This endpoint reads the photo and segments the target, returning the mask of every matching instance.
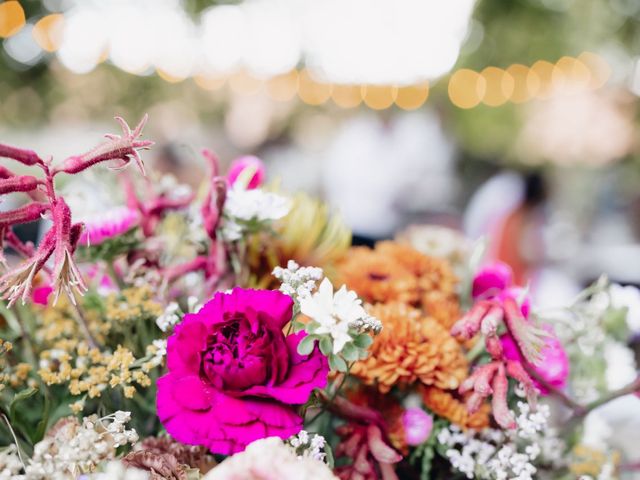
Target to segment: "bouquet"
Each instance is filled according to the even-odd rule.
[[[632,466],[612,445],[590,446],[584,420],[599,406],[640,389],[634,367],[630,383],[611,391],[604,380],[606,367],[596,352],[605,343],[624,349],[630,332],[629,309],[612,300],[615,287],[602,279],[564,310],[539,313],[525,287],[513,284],[510,268],[502,263],[482,264],[480,249],[454,232],[442,228],[414,227],[372,248],[351,246],[350,230],[325,205],[303,194],[289,195],[265,182],[265,167],[257,157],[240,157],[223,173],[218,159],[209,149],[202,152],[210,173],[197,192],[167,176],[147,175],[140,153],[153,145],[142,137],[146,116],[133,130],[118,117],[122,130],[86,153],[69,157],[59,164],[32,151],[0,144],[0,157],[13,161],[16,168],[0,167],[0,195],[22,195],[25,205],[0,213],[0,239],[12,256],[2,257],[0,344],[0,479],[356,479],[453,479],[612,478]],[[39,220],[45,229],[36,245],[20,238],[14,227]],[[90,174],[105,165],[115,171]]]

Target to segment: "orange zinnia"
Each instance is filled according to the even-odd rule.
[[[361,379],[366,385],[376,385],[380,392],[385,393],[395,386],[407,386],[417,382],[427,385],[432,385],[444,389],[455,389],[467,377],[468,363],[458,342],[436,321],[423,315],[420,311],[400,302],[380,304],[368,307],[369,313],[379,319],[383,325],[382,331],[375,339],[370,349],[370,356],[366,359],[355,363],[351,370],[352,374]]]

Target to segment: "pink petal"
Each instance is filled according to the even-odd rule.
[[[473,281],[472,294],[474,298],[482,296],[484,298],[490,298],[497,295],[513,283],[513,273],[511,267],[505,263],[501,262],[495,262],[482,268],[476,275]]]
[[[286,339],[290,357],[292,363],[286,378],[283,382],[276,385],[264,385],[255,386],[245,391],[245,395],[252,395],[264,397],[270,397],[288,404],[302,404],[307,401],[312,391],[317,388],[322,388],[326,386],[329,367],[327,359],[316,347],[310,355],[302,356],[297,353],[297,345],[307,335],[303,331],[297,334],[289,335]]]

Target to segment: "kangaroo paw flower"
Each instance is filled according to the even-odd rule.
[[[108,140],[84,154],[77,156],[72,156],[65,160],[61,168],[55,171],[56,174],[61,171],[70,174],[78,173],[98,163],[109,161],[116,161],[113,166],[117,169],[122,168],[128,165],[133,158],[144,176],[145,174],[144,166],[138,150],[146,150],[155,143],[151,141],[139,139],[148,118],[146,114],[133,131],[121,117],[114,117],[122,129],[122,135],[109,134],[106,136]]]

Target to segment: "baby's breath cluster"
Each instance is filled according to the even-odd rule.
[[[316,288],[317,284],[323,277],[323,270],[318,267],[301,267],[298,263],[293,260],[289,260],[286,268],[277,267],[272,271],[273,276],[281,282],[280,291],[290,296],[295,300],[299,302],[300,298],[308,297]]]
[[[172,329],[180,320],[180,309],[179,305],[175,302],[170,302],[166,307],[162,313],[158,316],[156,320],[156,324],[162,332],[166,332]]]
[[[33,457],[24,465],[16,448],[11,448],[0,454],[0,479],[9,478],[20,480],[72,480],[83,474],[93,472],[99,464],[114,458],[118,447],[137,442],[138,436],[134,429],[127,429],[126,425],[131,418],[131,413],[123,411],[119,411],[100,418],[96,415],[85,417],[81,422],[73,417],[63,418],[50,429],[46,437],[35,445]]]
[[[326,455],[325,451],[326,441],[323,436],[316,434],[311,434],[304,430],[301,430],[298,434],[291,437],[287,440],[287,444],[292,448],[299,458],[308,457],[320,461],[325,461]]]
[[[527,403],[518,402],[517,429],[509,431],[486,429],[481,432],[463,431],[457,425],[452,425],[440,431],[437,438],[439,443],[446,448],[445,454],[453,467],[470,479],[497,480],[533,480],[539,463],[558,465],[562,464],[562,456],[565,446],[559,439],[555,430],[547,426],[550,413],[548,405],[541,405],[534,411]]]

